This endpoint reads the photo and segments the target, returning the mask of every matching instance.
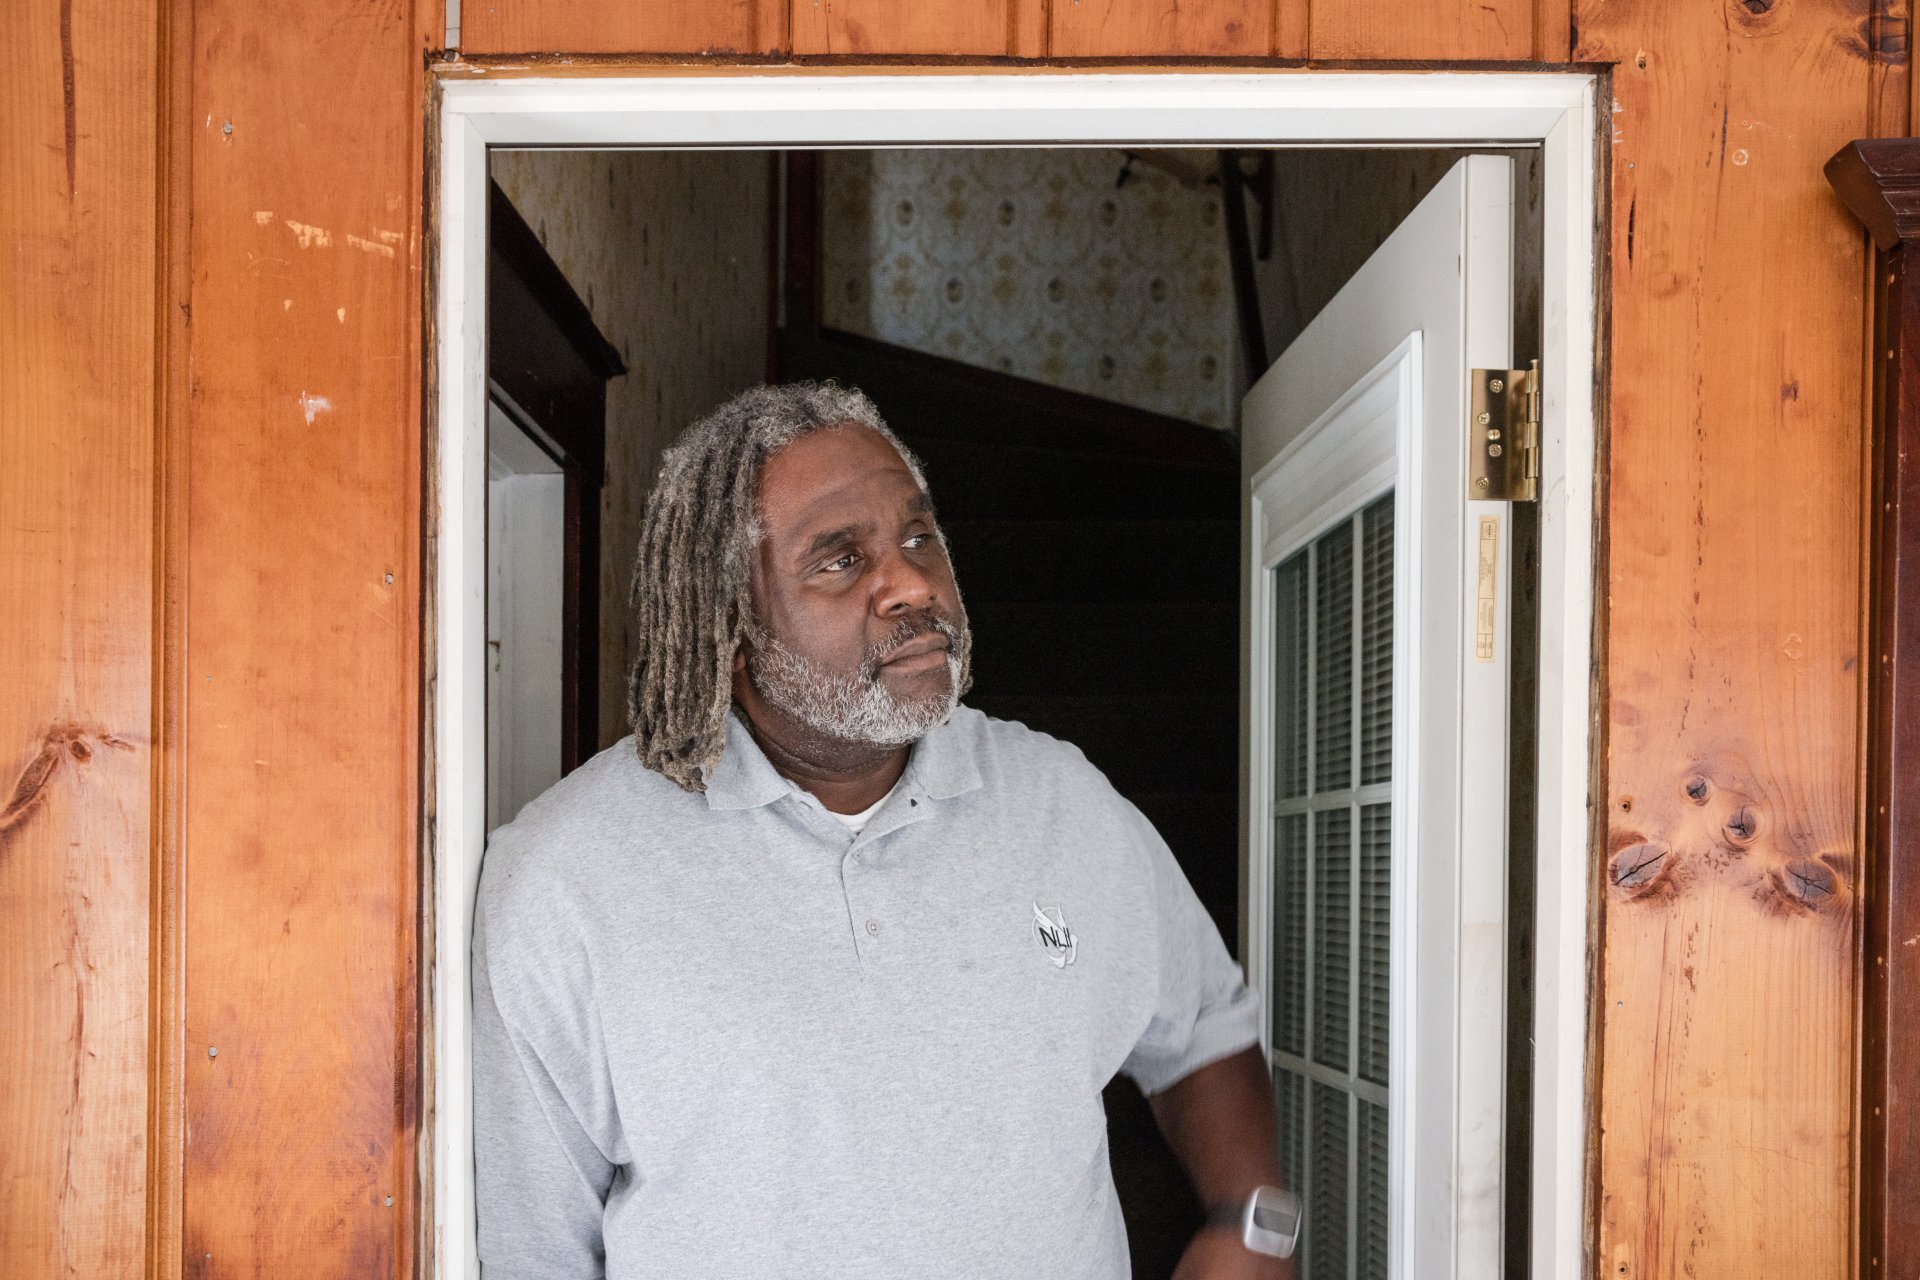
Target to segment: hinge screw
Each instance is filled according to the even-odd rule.
[[[1501,434],[1500,430],[1496,428],[1488,429],[1487,438],[1491,441],[1495,441],[1501,439]]]
[[[1490,445],[1488,451],[1490,456],[1498,457],[1502,455],[1503,450],[1501,445],[1496,443]]]
[[[1487,425],[1491,420],[1490,412],[1482,411],[1477,416],[1476,422],[1480,425]]]
[[[1489,381],[1489,390],[1495,393],[1498,393],[1504,390],[1504,383],[1502,379],[1498,378],[1494,378]]]
[[[1475,482],[1476,488],[1483,490],[1489,488],[1489,479],[1486,477],[1478,477]]]

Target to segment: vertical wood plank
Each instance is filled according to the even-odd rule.
[[[1309,54],[1319,60],[1527,60],[1535,55],[1534,17],[1536,0],[1452,0],[1428,6],[1409,6],[1397,0],[1309,0]]]
[[[354,0],[257,6],[245,0],[197,0],[193,7],[192,199],[186,543],[185,1066],[184,1247],[189,1275],[406,1275],[412,1271],[417,1108],[415,975],[419,469],[419,184],[423,59],[433,6]]]
[[[1021,11],[1030,8],[1039,10],[1044,0],[969,0],[965,3],[902,4],[894,0],[792,0],[793,53],[805,54],[860,55],[864,54],[929,55],[1008,55],[1021,32],[1030,32],[1030,20]]]
[[[1049,56],[1051,52],[1050,39],[1052,11],[1056,4],[1070,4],[1073,0],[1012,0],[1010,7],[1010,30],[1007,53],[1016,58],[1039,58]]]
[[[1168,56],[1266,56],[1273,50],[1274,7],[1263,0],[1186,0],[1178,5],[1138,0],[1055,0],[1052,15],[1052,53],[1062,57],[1149,54]]]
[[[153,665],[154,749],[150,902],[146,1280],[180,1280],[184,1270],[183,1219],[185,1112],[183,877],[184,856],[185,624],[187,477],[186,447],[191,391],[189,355],[191,186],[192,10],[188,4],[165,4],[158,38],[160,177],[156,219],[159,227],[155,482],[156,660]]]
[[[789,51],[792,47],[791,23],[792,19],[792,0],[755,0],[754,31],[752,46],[754,50],[771,53]]]
[[[1580,0],[1578,59],[1616,62],[1610,155],[1612,187],[1610,403],[1607,766],[1601,1010],[1598,1274],[1625,1279],[1697,1275],[1850,1275],[1858,857],[1857,853],[1863,241],[1820,179],[1821,161],[1864,128],[1871,74],[1857,9],[1847,3],[1670,5],[1654,0]]]
[[[136,0],[77,0],[12,8],[0,55],[0,373],[0,703],[0,1064],[0,1269],[12,1276],[139,1277],[144,1234],[151,735],[155,332],[157,5]]]
[[[467,0],[461,11],[461,51],[472,54],[561,53],[759,53],[780,51],[787,47],[788,0],[678,0],[635,3],[630,0]],[[796,9],[808,0],[791,0]]]
[[[1278,59],[1307,59],[1310,51],[1310,0],[1273,0],[1273,53]]]
[[[1549,63],[1569,61],[1572,51],[1572,25],[1571,0],[1536,0],[1532,17],[1534,46],[1532,56],[1535,61]]]

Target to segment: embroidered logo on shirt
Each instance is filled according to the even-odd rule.
[[[1054,967],[1063,968],[1073,963],[1077,949],[1077,938],[1065,921],[1063,913],[1059,907],[1043,910],[1036,902],[1033,906],[1035,934],[1040,944],[1049,956]]]

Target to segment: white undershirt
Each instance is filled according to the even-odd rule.
[[[898,779],[893,787],[874,804],[859,812],[850,814],[840,813],[821,806],[827,813],[849,829],[851,833],[857,835],[874,815],[900,786]]]

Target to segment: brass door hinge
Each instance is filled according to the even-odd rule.
[[[1474,499],[1520,502],[1537,501],[1539,470],[1540,403],[1539,361],[1534,360],[1528,370],[1472,369],[1472,392],[1468,428],[1469,472],[1468,497]]]

